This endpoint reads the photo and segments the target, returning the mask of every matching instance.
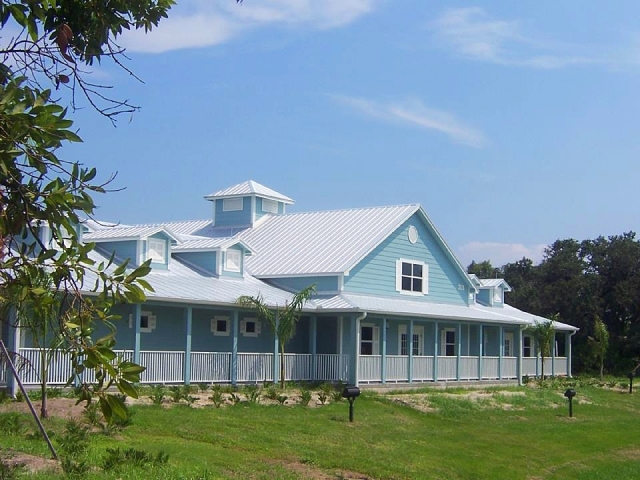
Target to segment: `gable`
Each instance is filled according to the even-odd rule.
[[[411,299],[419,299],[427,301],[460,304],[467,304],[470,286],[468,278],[447,249],[442,245],[437,233],[432,230],[420,213],[416,212],[356,265],[344,279],[344,291],[348,292],[390,296],[405,296],[398,291],[397,276],[398,261],[402,259],[414,264],[423,264],[428,271],[426,280],[429,284],[424,289],[425,293],[417,292],[411,295]],[[412,226],[416,229],[409,239],[409,233]]]

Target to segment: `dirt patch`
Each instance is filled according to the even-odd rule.
[[[458,400],[465,400],[475,402],[481,402],[487,405],[487,408],[500,408],[506,410],[522,410],[522,408],[516,407],[514,405],[496,400],[496,398],[503,397],[525,396],[525,392],[515,391],[506,391],[494,392],[479,390],[481,391],[470,391],[466,393],[440,393],[430,394],[426,393],[422,394],[406,394],[390,395],[386,397],[399,404],[411,407],[417,410],[428,413],[437,411],[437,408],[433,407],[429,400],[432,395],[439,395]]]
[[[316,467],[312,464],[298,461],[292,461],[284,464],[283,466],[299,475],[302,478],[313,480],[334,480],[338,479],[343,480],[372,480],[372,477],[360,473],[344,470],[337,470],[330,473],[324,471]]]
[[[48,400],[47,405],[48,416],[67,419],[68,418],[80,418],[85,410],[84,403],[76,405],[76,399],[66,398],[53,398]],[[17,412],[31,414],[27,403],[23,401],[21,402],[15,402],[0,404],[0,412]],[[40,414],[41,402],[39,401],[32,401],[33,405],[38,415]]]
[[[27,472],[34,473],[48,471],[53,471],[57,473],[62,471],[58,462],[52,459],[48,459],[20,452],[15,452],[11,450],[4,450],[0,449],[0,461],[9,467],[22,466]]]

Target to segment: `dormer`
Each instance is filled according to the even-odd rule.
[[[136,267],[150,259],[152,268],[159,269],[167,269],[169,266],[171,246],[180,244],[180,239],[166,228],[159,226],[118,226],[102,228],[83,234],[84,241],[96,243],[96,247],[109,255],[113,253],[121,260],[129,259],[131,267]]]
[[[253,226],[259,219],[266,215],[281,215],[285,213],[287,205],[294,204],[293,200],[277,192],[254,181],[250,180],[219,191],[203,197],[213,203],[213,222],[215,227],[237,227],[244,228]]]
[[[181,261],[204,272],[221,276],[240,277],[244,276],[244,271],[245,257],[252,255],[252,251],[242,242],[229,236],[229,238],[185,239],[182,244],[177,246],[172,249],[172,255]]]
[[[485,306],[500,307],[504,306],[504,292],[509,292],[512,290],[508,283],[503,279],[479,279],[474,275],[470,275],[478,291],[476,298],[477,302]]]

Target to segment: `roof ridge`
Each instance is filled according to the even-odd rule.
[[[391,205],[381,206],[356,207],[346,208],[339,209],[341,208],[326,210],[316,210],[301,212],[294,212],[276,215],[272,215],[269,217],[274,218],[289,217],[299,215],[321,214],[324,213],[347,212],[353,211],[376,210],[387,210],[396,208],[411,207],[417,208],[421,206],[419,203],[408,203],[406,204]]]

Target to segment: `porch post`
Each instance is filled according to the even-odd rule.
[[[483,353],[484,355],[483,349],[484,345],[483,330],[483,325],[479,324],[479,332],[478,339],[479,343],[478,348],[478,380],[481,381],[483,377],[482,375],[483,371]]]
[[[504,326],[500,326],[499,331],[499,348],[498,353],[499,351],[498,373],[498,379],[500,380],[502,379],[503,367],[504,342]]]
[[[8,312],[8,321],[9,327],[8,331],[9,335],[8,339],[9,341],[9,349],[17,353],[19,353],[21,346],[21,330],[19,320],[15,310],[15,308],[10,308]],[[6,362],[6,369],[5,374],[8,381],[11,377],[11,382],[7,381],[7,386],[9,389],[9,393],[14,399],[19,389],[19,385],[16,377],[8,366],[9,362]]]
[[[519,333],[518,338],[518,350],[517,369],[518,385],[522,385],[523,373],[523,330],[522,325],[518,330]]]
[[[273,363],[272,367],[273,371],[273,383],[276,384],[279,382],[279,365],[278,358],[279,354],[278,347],[278,338],[277,331],[279,327],[279,317],[276,312],[275,325],[274,338],[273,353],[274,351],[273,358]]]
[[[238,372],[238,344],[239,322],[239,318],[238,311],[234,310],[231,315],[232,323],[232,350],[231,355],[230,374],[230,378],[231,384],[235,386],[237,384]]]
[[[185,360],[184,363],[184,384],[189,386],[191,379],[191,361],[192,339],[192,307],[188,306],[185,310],[186,330]]]
[[[310,340],[309,351],[312,356],[311,360],[311,373],[310,377],[312,381],[315,381],[317,377],[317,317],[313,315],[310,319]]]
[[[382,336],[381,359],[381,373],[380,371],[381,379],[381,383],[384,384],[386,383],[386,367],[387,345],[387,321],[386,317],[383,317],[382,322]]]
[[[357,387],[359,374],[358,370],[359,366],[360,344],[360,321],[358,315],[353,315],[350,320],[350,333],[351,347],[349,379],[349,383]]]
[[[572,337],[574,333],[570,333],[568,332],[564,335],[566,335],[566,343],[567,365],[567,377],[572,377]]]
[[[457,350],[456,376],[456,380],[460,382],[461,376],[461,360],[462,340],[462,336],[461,334],[462,330],[461,323],[457,323],[457,330],[456,334],[457,340],[456,350]]]
[[[141,336],[140,332],[141,312],[142,304],[135,304],[134,307],[133,319],[134,323],[134,362],[138,365],[140,362]]]
[[[407,347],[408,355],[408,382],[413,384],[413,338],[414,320],[410,318],[408,329]]]
[[[434,325],[434,347],[433,370],[433,380],[435,383],[438,379],[438,361],[439,339],[439,326],[437,320]]]
[[[551,369],[551,374],[553,378],[555,375],[555,367],[556,347],[556,334],[554,329],[551,347],[551,363],[552,361]]]

